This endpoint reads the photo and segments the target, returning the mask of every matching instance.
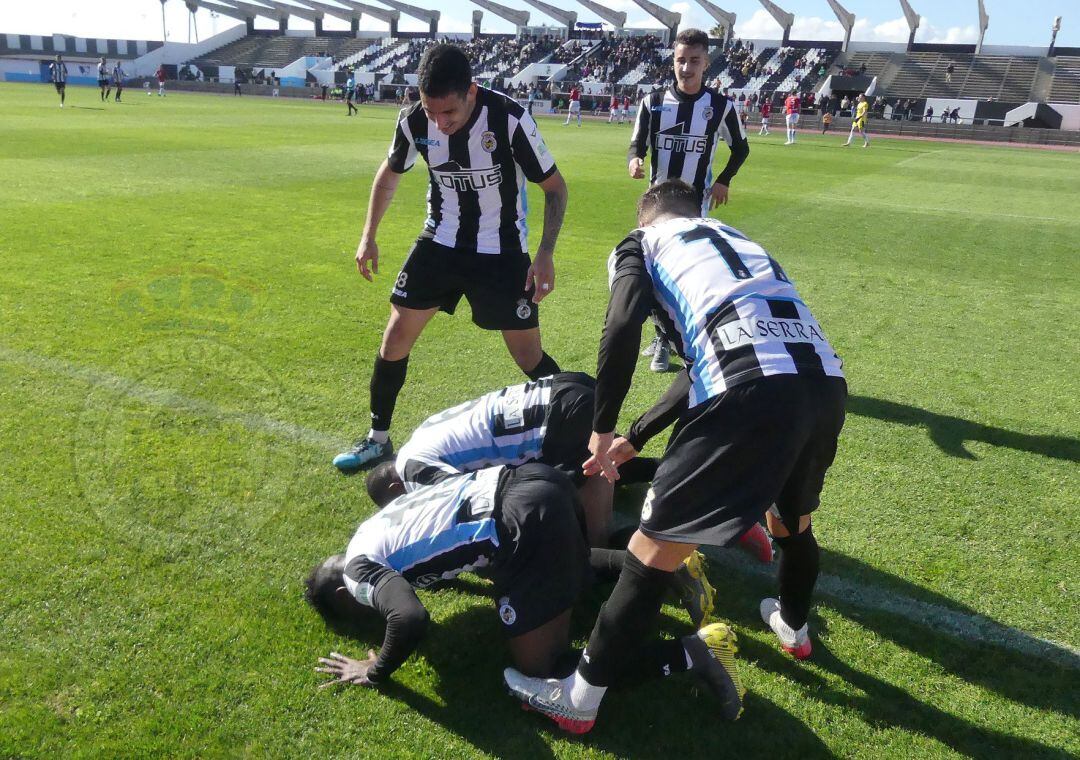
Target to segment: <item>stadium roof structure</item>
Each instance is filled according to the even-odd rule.
[[[920,17],[906,0],[899,0],[903,12],[909,26],[910,32],[907,48],[910,51],[913,44],[916,32],[920,24]]]
[[[253,18],[252,14],[234,6],[216,2],[208,2],[205,0],[185,0],[186,6],[190,12],[194,13],[200,8],[206,9],[218,14],[243,21],[247,21]]]
[[[648,0],[631,0],[637,5],[647,12],[647,13],[661,22],[668,31],[668,42],[670,43],[674,38],[676,34],[678,26],[681,20],[681,14],[662,7]]]
[[[572,11],[568,11],[539,0],[522,0],[527,4],[539,10],[550,17],[565,24],[570,32],[572,32],[577,21],[577,13]]]
[[[790,37],[790,31],[794,21],[794,14],[784,10],[770,0],[758,0],[764,9],[772,16],[783,29],[782,44],[786,46]]]
[[[846,10],[837,0],[827,0],[838,20],[845,32],[844,39],[841,48],[842,52],[847,52],[850,42],[851,35],[855,21],[855,15]]]
[[[260,3],[264,3],[277,9],[287,16],[295,16],[302,19],[313,22],[320,26],[323,16],[323,12],[304,7],[294,5],[276,0],[259,0]]]
[[[978,0],[979,22],[979,29],[980,29],[978,41],[975,52],[977,54],[981,54],[984,40],[989,21],[989,17],[985,9],[984,0]]]
[[[398,10],[394,10],[377,6],[373,6],[356,0],[335,0],[335,2],[350,8],[354,9],[362,14],[365,14],[390,24],[392,36],[396,31],[397,24],[400,18],[401,12]]]
[[[528,11],[520,10],[501,5],[491,0],[471,0],[471,2],[512,23],[520,29],[528,24],[530,14]]]
[[[401,2],[398,0],[379,0],[384,4],[404,14],[422,21],[427,21],[429,25],[429,32],[432,36],[436,36],[438,32],[438,23],[441,16],[441,11],[426,9]]]
[[[359,22],[362,16],[362,12],[358,9],[354,9],[346,8],[321,2],[318,0],[294,0],[294,1],[318,10],[324,14],[350,22],[352,32],[355,33],[359,30]]]
[[[594,0],[575,0],[580,4],[589,9],[598,16],[613,25],[617,31],[621,31],[625,26],[627,15],[625,12],[615,10],[602,5]]]
[[[724,31],[724,37],[726,41],[733,34],[736,17],[735,13],[726,11],[722,9],[708,0],[695,0],[718,24]]]

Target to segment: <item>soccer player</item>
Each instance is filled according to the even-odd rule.
[[[125,73],[122,68],[121,63],[118,59],[112,70],[112,81],[115,88],[114,102],[121,102],[121,97],[124,86]]]
[[[855,116],[852,122],[851,127],[847,141],[844,145],[846,147],[850,145],[857,129],[864,141],[863,147],[865,148],[869,146],[870,141],[866,130],[869,107],[865,95],[861,93],[858,95]]]
[[[539,327],[538,304],[554,290],[554,250],[566,207],[567,187],[532,118],[513,99],[473,83],[469,60],[460,48],[442,43],[426,50],[419,69],[420,102],[401,111],[390,153],[375,175],[363,234],[356,253],[357,270],[369,282],[378,271],[377,229],[395,193],[401,175],[413,166],[419,154],[429,167],[428,219],[393,285],[389,318],[370,381],[371,428],[367,436],[336,462],[339,468],[365,468],[393,451],[389,433],[397,397],[405,381],[409,354],[417,338],[440,309],[452,314],[463,295],[471,304],[474,323],[483,330],[499,330],[514,360],[531,380],[559,372],[558,364],[543,351]],[[530,263],[525,205],[525,181],[539,184],[545,195],[544,230],[534,259]]]
[[[629,114],[629,109],[631,105],[631,100],[629,95],[624,95],[622,99],[622,105],[619,120],[620,124],[624,123]]]
[[[347,116],[351,116],[354,111],[358,113],[358,109],[353,103],[355,92],[355,79],[351,72],[345,86],[345,98],[348,109]]]
[[[382,509],[359,526],[344,553],[331,556],[311,570],[304,595],[329,624],[346,627],[357,624],[376,610],[387,623],[379,655],[370,650],[365,660],[355,660],[333,652],[317,670],[337,676],[330,682],[379,687],[408,657],[425,635],[429,616],[414,591],[433,586],[470,570],[494,581],[494,598],[517,670],[540,676],[552,675],[559,657],[568,653],[570,608],[589,581],[590,565],[597,580],[611,580],[618,575],[627,552],[601,549],[590,553],[583,543],[575,492],[568,478],[543,464],[529,463],[517,468],[499,466],[453,477],[402,495],[378,468],[368,475],[368,493]],[[712,608],[712,589],[700,571],[700,555],[696,555],[673,576],[670,589],[683,601],[695,622]],[[662,668],[665,663],[651,664],[647,652],[641,666]]]
[[[731,181],[749,154],[749,144],[734,105],[729,98],[704,85],[703,76],[708,67],[708,36],[700,29],[684,29],[676,37],[674,52],[675,84],[669,88],[652,92],[640,101],[628,155],[628,170],[632,179],[644,178],[643,164],[647,154],[651,154],[650,185],[672,178],[683,179],[699,192],[702,215],[727,202]],[[670,365],[670,346],[657,325],[655,337],[643,355],[651,357],[650,369],[655,372],[667,372]],[[731,150],[726,165],[714,182],[712,165],[719,134]]]
[[[109,73],[107,63],[105,57],[101,57],[97,66],[98,81],[100,92],[100,98],[102,102],[106,102],[108,98],[109,84]]]
[[[801,105],[801,101],[796,90],[793,89],[785,99],[784,104],[784,109],[787,132],[787,141],[783,144],[787,145],[794,144],[796,140],[796,129],[798,122]]]
[[[809,515],[818,505],[825,474],[835,455],[847,392],[839,358],[782,268],[763,248],[718,220],[701,218],[697,191],[679,180],[670,180],[650,188],[639,201],[638,227],[616,247],[609,260],[610,301],[600,347],[594,425],[586,471],[599,467],[611,481],[619,476],[611,455],[613,429],[632,378],[641,325],[651,310],[660,309],[689,370],[692,388],[688,408],[675,427],[643,507],[639,528],[631,539],[618,583],[601,611],[575,673],[563,680],[531,678],[508,668],[503,675],[512,693],[567,730],[582,733],[592,728],[606,689],[618,680],[620,671],[637,657],[655,625],[671,572],[700,545],[726,546],[764,515],[782,551],[779,569],[780,597],[762,600],[759,611],[786,650],[801,658],[811,653],[806,620],[818,571],[818,551]],[[685,663],[702,674],[720,700],[722,717],[735,720],[741,714],[743,689],[733,662],[737,638],[723,623],[700,629],[692,648],[684,638]]]
[[[155,75],[159,85],[159,89],[158,93],[159,97],[165,97],[165,88],[166,74],[163,63],[157,69]]]
[[[66,95],[66,88],[67,68],[60,54],[57,54],[54,61],[50,65],[50,78],[56,90],[60,97],[60,107],[63,109]]]
[[[621,101],[617,94],[613,93],[609,105],[609,124],[614,123],[619,116]]]
[[[766,97],[762,99],[760,106],[761,126],[758,134],[766,136],[770,134],[768,127],[768,124],[771,113],[771,97]]]
[[[572,86],[569,96],[569,104],[567,117],[564,126],[569,125],[572,118],[576,116],[578,125],[580,129],[582,123],[581,116],[581,91],[580,86],[576,84]]]

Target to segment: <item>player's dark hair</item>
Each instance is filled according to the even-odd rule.
[[[443,43],[429,48],[422,56],[418,71],[418,84],[421,93],[430,98],[442,98],[454,93],[462,97],[466,95],[472,82],[471,66],[467,56],[458,46]]]
[[[669,213],[677,216],[696,217],[701,215],[701,199],[697,191],[684,181],[677,179],[669,179],[651,187],[640,198],[638,204],[638,216],[639,220],[646,217],[650,219],[664,213]]]
[[[378,465],[369,472],[365,484],[369,496],[375,504],[381,508],[394,499],[399,494],[395,493],[395,486],[400,484],[401,480],[396,471],[393,461],[385,461]]]
[[[330,557],[313,567],[305,580],[304,598],[328,623],[337,620],[339,616],[333,603],[337,588],[344,584],[343,575],[344,554],[339,554]]]
[[[709,46],[709,37],[705,32],[699,29],[689,28],[679,32],[675,41],[676,46],[680,44],[691,47],[695,46],[700,47],[707,53]]]

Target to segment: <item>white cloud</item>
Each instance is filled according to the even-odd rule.
[[[957,44],[967,44],[976,43],[978,39],[978,29],[974,24],[961,27],[955,26],[943,30],[924,22],[915,35],[918,42]]]
[[[782,28],[764,8],[756,11],[749,19],[741,22],[736,21],[735,32],[737,37],[745,39],[779,39],[782,34]]]

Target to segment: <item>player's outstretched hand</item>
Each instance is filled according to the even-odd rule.
[[[367,673],[376,664],[376,656],[373,650],[369,650],[367,660],[358,660],[344,656],[336,652],[331,652],[329,658],[320,657],[318,661],[326,667],[316,667],[315,672],[326,673],[336,677],[321,684],[319,689],[338,684],[353,684],[371,687],[375,685],[367,679]]]
[[[634,179],[640,179],[644,177],[643,164],[643,159],[635,157],[636,158],[631,159],[628,166],[630,177]]]
[[[629,442],[625,437],[619,436],[614,439],[608,451],[608,456],[613,465],[617,468],[626,462],[636,457],[639,453]],[[583,465],[583,472],[586,476],[591,477],[601,473],[602,469],[595,456],[589,458]]]
[[[527,292],[531,286],[534,290],[532,301],[537,304],[554,290],[555,274],[552,253],[538,250],[528,270],[524,287]]]
[[[601,434],[594,431],[590,437],[588,448],[592,455],[583,465],[583,473],[590,474],[602,473],[605,479],[614,484],[620,477],[616,465],[612,460],[609,453],[612,445],[614,436],[613,432]]]
[[[378,247],[375,241],[362,238],[356,252],[355,258],[359,272],[367,281],[372,281],[372,274],[378,274],[378,266],[379,252]]]
[[[712,185],[709,204],[709,209],[712,210],[728,202],[728,186],[717,182]]]

